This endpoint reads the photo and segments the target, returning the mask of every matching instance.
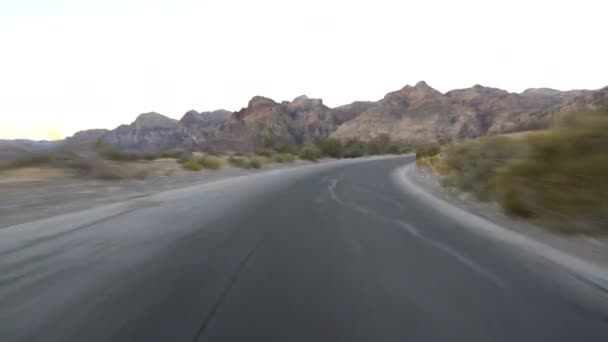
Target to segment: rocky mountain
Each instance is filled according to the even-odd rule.
[[[246,107],[236,112],[221,110],[206,112],[189,111],[178,121],[156,113],[141,114],[134,122],[109,131],[93,130],[80,132],[65,141],[79,143],[98,141],[126,150],[149,151],[179,147],[204,150],[233,151],[250,151],[260,146],[268,136],[278,142],[298,144],[311,142],[319,138],[331,137],[344,140],[353,138],[367,140],[381,134],[389,134],[392,139],[409,144],[418,144],[444,139],[458,140],[490,134],[508,133],[546,127],[558,118],[574,110],[593,109],[608,105],[608,88],[592,91],[584,90],[562,91],[545,88],[529,89],[521,93],[511,93],[500,89],[476,85],[470,88],[453,90],[443,94],[423,82],[387,94],[382,100],[374,102],[357,102],[334,108],[327,107],[322,100],[300,96],[291,101],[277,102],[271,99],[259,96],[252,98]]]
[[[62,142],[54,141],[39,141],[23,139],[9,140],[0,140],[0,160],[7,160],[16,158],[25,154],[35,153],[47,151],[59,146]]]
[[[90,147],[98,143],[102,137],[110,131],[106,129],[90,129],[86,130],[80,131],[65,140],[65,143],[71,146]]]
[[[117,128],[106,133],[101,138],[101,142],[127,150],[153,151],[176,147],[181,143],[181,138],[178,132],[179,122],[175,120],[154,112],[139,114],[134,122],[128,125],[122,125]]]
[[[432,88],[424,82],[420,82],[414,86],[406,86],[400,90],[388,94],[374,106],[339,127],[330,137],[341,139],[359,138],[367,140],[380,134],[388,134],[394,139],[405,143],[414,144],[426,143],[442,139],[459,140],[489,134],[495,134],[535,129],[548,126],[553,116],[549,114],[578,97],[593,93],[588,91],[568,91],[564,92],[551,89],[529,89],[520,94],[512,93],[499,89],[476,85],[471,88],[453,90],[443,94]]]
[[[214,141],[217,137],[220,127],[229,120],[232,115],[231,112],[224,110],[218,110],[210,112],[199,112],[192,110],[186,113],[179,122],[177,130],[180,140],[182,146],[190,148],[204,148],[210,141]]]

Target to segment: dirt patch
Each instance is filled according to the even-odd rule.
[[[187,171],[173,159],[160,159],[152,161],[142,161],[134,163],[112,163],[113,167],[129,168],[128,172],[146,171],[146,177],[139,179],[104,180],[79,177],[74,173],[64,169],[43,167],[23,168],[5,170],[0,173],[0,228],[80,210],[88,209],[96,206],[118,202],[159,192],[187,186],[198,183],[211,182],[222,179],[283,168],[295,167],[311,163],[299,160],[289,164],[274,163],[263,165],[263,169],[246,169],[234,167],[225,162],[220,170]]]

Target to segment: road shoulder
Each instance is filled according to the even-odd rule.
[[[570,273],[603,290],[608,292],[608,249],[603,242],[591,240],[584,237],[576,238],[561,236],[543,230],[529,223],[510,218],[502,214],[497,206],[477,203],[464,195],[443,187],[435,176],[424,170],[420,170],[415,164],[410,164],[396,170],[393,175],[394,180],[403,190],[416,196],[463,226],[477,233],[485,235],[493,239],[516,246],[530,253],[544,258],[553,263],[566,268]]]

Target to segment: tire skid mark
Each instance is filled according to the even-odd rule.
[[[360,206],[354,203],[343,201],[337,194],[336,189],[339,179],[330,179],[328,189],[331,198],[337,203],[361,213],[371,215],[384,222],[398,226],[411,235],[419,239],[446,254],[451,256],[467,267],[490,281],[498,287],[502,289],[508,289],[507,284],[497,276],[476,262],[442,242],[436,240],[424,235],[413,225],[407,222],[401,220],[389,218],[368,209]]]

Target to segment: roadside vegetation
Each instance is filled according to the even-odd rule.
[[[136,179],[143,179],[148,177],[149,173],[144,169],[133,167],[126,167],[120,163],[110,162],[98,157],[84,156],[72,151],[66,150],[59,150],[50,152],[27,154],[19,158],[0,164],[0,171],[14,170],[26,168],[38,168],[61,169],[80,177],[107,180]]]
[[[356,158],[374,155],[409,153],[412,149],[408,146],[401,145],[392,141],[388,135],[384,134],[367,141],[353,139],[345,141],[331,138],[319,139],[309,144],[299,145],[276,141],[268,136],[254,152],[246,155],[237,154],[218,156],[178,148],[152,152],[137,152],[120,150],[100,142],[91,150],[56,150],[33,154],[27,154],[17,159],[0,163],[0,172],[4,170],[16,170],[22,168],[52,168],[82,177],[106,180],[141,179],[157,174],[166,176],[182,169],[186,171],[219,170],[226,164],[243,169],[259,169],[270,163],[288,164],[296,162],[298,159],[313,162],[326,158]],[[157,161],[164,165],[165,169],[158,171]],[[167,160],[173,160],[177,165],[166,164]]]
[[[256,156],[248,156],[234,155],[229,157],[228,162],[233,166],[245,169],[258,169],[262,168],[263,161],[260,157]]]
[[[509,214],[533,220],[549,228],[566,233],[608,233],[608,111],[577,113],[545,132],[515,139],[501,136],[481,138],[460,144],[449,145],[439,154],[433,155],[435,148],[422,149],[417,157],[418,164],[432,167],[444,176],[443,181],[446,186],[453,186],[473,194],[481,201],[497,201]]]

